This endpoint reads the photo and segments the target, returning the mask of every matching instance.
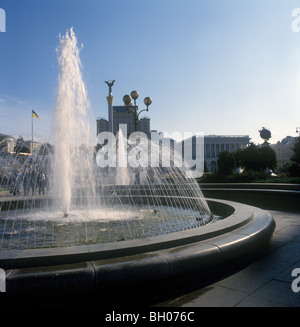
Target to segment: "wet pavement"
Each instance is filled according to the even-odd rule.
[[[272,215],[276,223],[276,228],[268,248],[264,249],[258,258],[249,264],[218,278],[202,287],[184,292],[179,295],[157,303],[153,306],[176,307],[300,307],[300,210],[296,212],[276,211],[268,210]],[[291,272],[298,267],[299,271],[294,271],[294,277]]]

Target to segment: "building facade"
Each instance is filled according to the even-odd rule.
[[[108,120],[105,120],[107,119],[100,117],[102,118],[97,118],[96,123],[97,124],[96,127],[96,131],[97,135],[102,132],[108,131]]]
[[[0,133],[0,149],[5,152],[11,153],[11,154],[15,153],[15,148],[18,142],[17,141],[14,137]],[[29,140],[25,141],[24,142],[24,146],[26,146],[29,150],[30,154],[36,153],[42,143],[37,142],[33,142]]]
[[[134,122],[134,118],[132,114],[130,114],[125,106],[113,106],[113,133],[116,135],[118,133],[119,129],[119,125],[123,124],[127,125],[127,131],[128,135],[134,132],[135,131]]]
[[[119,125],[123,124],[127,125],[127,131],[128,135],[134,132],[135,130],[134,118],[133,114],[129,113],[125,106],[113,106],[113,132],[116,136],[119,130]],[[139,119],[137,129],[146,134],[150,138],[150,118],[146,117],[141,117],[143,118]],[[97,135],[102,132],[108,131],[109,123],[108,119],[102,118],[98,118],[96,122],[97,122]],[[137,109],[138,111],[138,106]]]
[[[150,122],[150,118],[148,117],[143,117],[139,120],[138,125],[138,131],[140,131],[147,135],[149,139],[151,137]]]
[[[208,171],[212,172],[216,172],[218,167],[217,166],[217,162],[219,153],[223,151],[227,151],[231,153],[239,149],[244,149],[249,145],[250,141],[250,137],[247,135],[208,135],[204,137],[204,154],[205,166]]]
[[[247,135],[205,135],[204,137],[202,136],[200,141],[197,143],[200,144],[200,151],[204,151],[204,169],[210,172],[216,172],[218,168],[217,163],[219,153],[223,151],[227,151],[231,153],[239,149],[245,148],[249,145],[250,141],[250,137]],[[196,159],[196,154],[199,158],[199,154],[196,153],[196,137],[194,136],[191,138],[183,141],[185,148],[192,146],[192,157]],[[203,155],[201,152],[200,156]],[[184,150],[183,155],[184,157]]]
[[[284,164],[288,162],[294,154],[293,148],[295,143],[296,138],[294,137],[288,136],[280,141],[279,141],[275,144],[270,145],[276,153],[278,168],[283,168]]]

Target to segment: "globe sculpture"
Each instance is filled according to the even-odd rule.
[[[260,133],[260,137],[264,140],[264,144],[266,145],[269,144],[268,141],[271,137],[271,133],[270,130],[269,130],[264,127],[258,132]]]

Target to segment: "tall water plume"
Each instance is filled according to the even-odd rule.
[[[90,145],[90,134],[88,114],[89,103],[85,86],[82,78],[81,67],[81,63],[79,55],[80,50],[77,45],[77,39],[72,27],[64,36],[60,36],[60,42],[57,49],[60,71],[58,85],[58,97],[54,112],[54,137],[55,147],[53,169],[53,182],[51,186],[53,194],[58,195],[58,205],[65,215],[69,213],[71,206],[72,196],[77,188],[85,189],[85,193],[93,191],[92,164],[91,155],[92,148]]]
[[[126,137],[124,138],[123,134],[122,129],[120,129],[118,135],[118,148],[117,146],[118,157],[116,171],[116,184],[119,185],[129,185],[130,183],[130,178],[127,165],[127,141]]]
[[[0,249],[17,249],[104,243],[162,235],[208,224],[213,221],[213,217],[196,180],[187,176],[188,167],[175,165],[179,160],[172,147],[164,148],[159,142],[151,141],[146,137],[127,139],[127,132],[121,130],[118,136],[118,141],[111,135],[113,142],[109,142],[98,150],[95,158],[94,153],[95,146],[90,135],[90,118],[89,103],[82,75],[76,36],[72,28],[61,38],[57,49],[60,72],[58,82],[58,95],[53,117],[54,121],[54,156],[52,146],[43,147],[45,151],[40,151],[28,159],[19,170],[23,173],[30,171],[29,179],[33,196],[26,196],[24,200],[17,197],[7,203],[7,212],[0,214]],[[46,172],[51,188],[44,196],[34,195],[38,179],[42,172]],[[102,164],[107,158],[109,162],[108,166]]]

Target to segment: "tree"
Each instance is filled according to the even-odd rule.
[[[223,177],[231,174],[233,171],[235,167],[235,159],[233,153],[231,153],[227,151],[223,151],[219,153],[217,162],[218,164],[218,175]]]
[[[261,163],[261,170],[265,170],[267,169],[274,170],[277,166],[277,161],[276,152],[269,146],[263,146],[259,148],[259,152]]]
[[[276,153],[272,148],[268,146],[264,146],[260,147],[252,143],[248,147],[244,149],[240,149],[235,152],[235,157],[237,165],[245,169],[245,170],[262,171],[266,170],[267,168],[272,169],[276,168],[277,164]]]
[[[294,154],[291,159],[293,161],[299,164],[300,164],[300,136],[296,138],[293,149]]]
[[[289,167],[289,169],[288,167],[289,175],[293,177],[300,176],[300,137],[297,137],[294,144],[293,151],[294,153],[291,159],[292,163]]]
[[[240,149],[236,152],[237,162],[238,162],[240,167],[244,168],[246,170],[253,170],[255,171],[260,170],[260,162],[258,148],[255,144],[251,143],[248,147],[244,149]]]

